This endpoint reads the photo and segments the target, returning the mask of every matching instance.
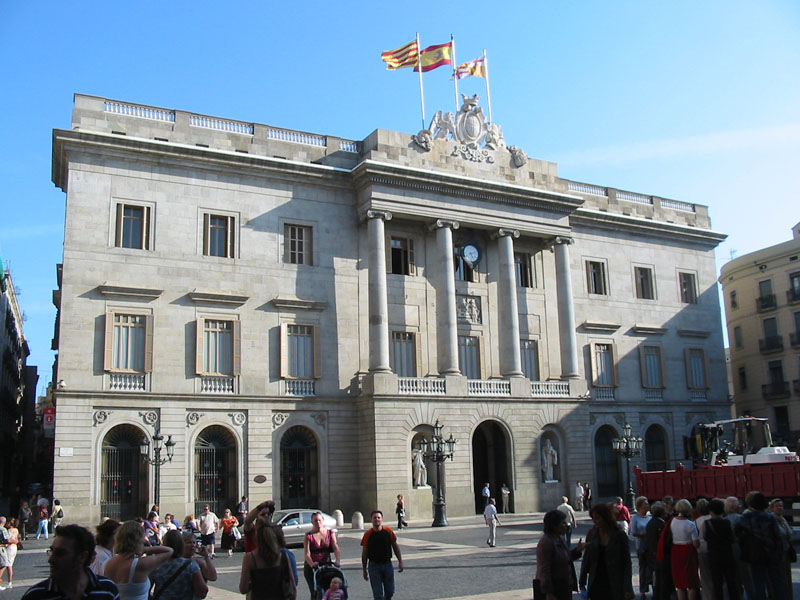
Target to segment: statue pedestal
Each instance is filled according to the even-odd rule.
[[[540,489],[539,508],[540,511],[548,511],[554,509],[561,504],[561,497],[565,495],[561,482],[554,480],[546,480],[542,482]]]

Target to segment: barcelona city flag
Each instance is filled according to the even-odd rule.
[[[455,70],[454,77],[457,79],[461,79],[465,77],[473,76],[486,78],[486,72],[485,63],[483,57],[459,65]]]
[[[443,65],[447,65],[452,64],[451,57],[451,51],[452,47],[450,42],[443,44],[430,46],[421,51],[420,56],[420,66],[415,66],[414,71],[418,71],[421,65],[421,71],[426,72],[435,69]]]
[[[412,66],[416,67],[417,63],[418,46],[416,40],[411,42],[394,50],[382,52],[381,59],[387,63],[387,70],[392,70]]]

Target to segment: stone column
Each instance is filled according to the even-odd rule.
[[[369,321],[369,371],[375,373],[385,373],[390,371],[388,305],[387,295],[386,256],[384,225],[384,221],[391,220],[392,216],[389,211],[368,210],[366,214],[368,221],[368,253],[369,257],[368,266]]]
[[[520,236],[519,231],[510,229],[499,229],[495,235],[497,239],[499,268],[498,277],[499,352],[500,374],[504,377],[523,377],[521,362],[520,335],[513,239]]]
[[[575,317],[574,312],[569,253],[568,246],[573,243],[571,238],[556,237],[553,241],[555,255],[558,305],[558,314],[561,356],[562,379],[579,378]]]
[[[454,269],[452,231],[459,228],[459,222],[439,219],[429,226],[431,230],[436,230],[437,250],[439,270],[439,281],[437,287],[437,339],[438,369],[440,376],[449,375],[460,375],[458,360],[458,343]]]

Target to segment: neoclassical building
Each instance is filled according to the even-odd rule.
[[[438,485],[444,486],[450,516],[475,513],[485,481],[496,491],[506,482],[516,511],[548,509],[578,481],[590,481],[599,497],[621,494],[626,475],[610,444],[627,421],[646,442],[638,463],[660,469],[684,457],[684,438],[694,423],[730,415],[713,249],[725,236],[711,229],[707,207],[559,178],[556,164],[530,158],[486,120],[476,98],[466,98],[458,114],[437,114],[429,128],[414,135],[377,129],[362,140],[351,140],[76,94],[71,127],[53,133],[53,180],[67,195],[58,338],[58,378],[65,383],[57,393],[55,491],[78,521],[141,514],[158,495],[162,510],[185,515],[207,502],[219,511],[245,494],[252,500],[274,498],[280,506],[368,511],[377,506],[391,513],[397,493],[404,493],[412,518],[427,519]],[[441,482],[431,462],[422,476],[412,467],[421,439],[429,439],[437,421],[457,440],[453,460],[445,463]],[[157,433],[173,442],[174,458],[158,469],[139,458],[143,438],[153,447]]]
[[[736,414],[769,418],[773,437],[794,449],[797,440],[800,436],[800,411],[797,406],[800,395],[800,222],[792,228],[792,239],[736,258],[723,266],[719,279],[723,289],[730,353],[730,364]]]

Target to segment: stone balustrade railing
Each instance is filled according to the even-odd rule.
[[[662,401],[663,399],[662,389],[644,389],[645,401]]]
[[[569,397],[569,384],[565,381],[531,381],[531,397],[538,398]]]
[[[607,401],[611,401],[615,400],[615,393],[614,388],[595,388],[593,391],[593,395],[594,399],[598,400]]]
[[[471,380],[467,381],[468,395],[473,396],[511,396],[511,385],[509,380]]]
[[[104,102],[104,112],[121,115],[148,119],[160,121],[171,122],[175,122],[175,113],[172,111],[156,108],[110,101]]]
[[[220,394],[231,394],[235,393],[235,378],[222,376],[201,376],[201,393]]]
[[[608,196],[608,189],[604,187],[578,182],[568,181],[568,190],[592,195],[603,196]]]
[[[446,391],[445,384],[445,379],[441,378],[433,378],[429,377],[425,378],[415,377],[400,377],[398,380],[398,393],[402,395],[422,395],[426,396],[445,395]]]
[[[235,133],[252,135],[254,131],[254,125],[246,123],[196,115],[190,115],[189,120],[190,126],[198,127]]]
[[[315,396],[315,379],[286,379],[286,396],[305,397]]]
[[[695,401],[707,401],[707,394],[706,390],[689,390],[689,396],[690,400]]]
[[[146,391],[146,374],[124,373],[110,373],[110,384],[109,389],[113,391]]]
[[[696,213],[696,208],[695,204],[674,200],[661,198],[657,200],[655,197],[643,194],[588,184],[583,182],[567,181],[567,185],[568,191],[597,196],[606,197],[612,195],[609,190],[613,193],[617,200],[653,206],[658,202],[662,208],[666,208],[679,211]]]

